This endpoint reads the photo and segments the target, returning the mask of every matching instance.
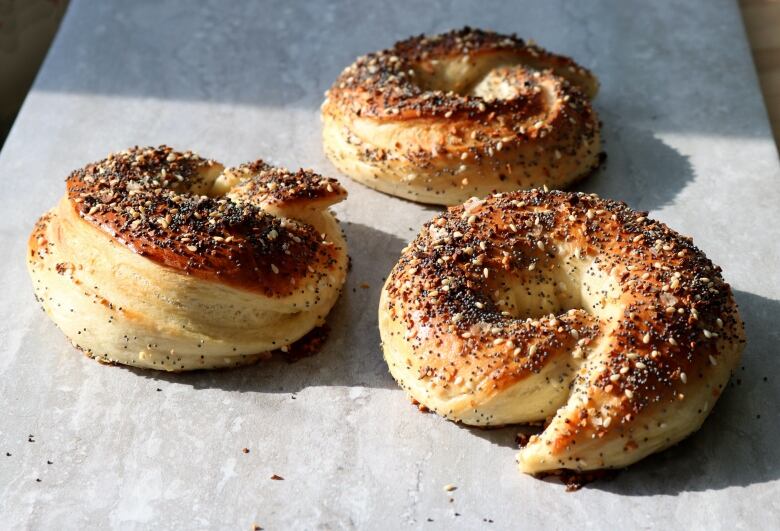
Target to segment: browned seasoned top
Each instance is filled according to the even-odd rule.
[[[162,265],[205,279],[216,280],[247,289],[259,291],[268,296],[288,296],[298,288],[295,281],[314,275],[326,275],[336,263],[334,246],[307,224],[270,215],[253,202],[212,194],[213,184],[224,168],[213,160],[204,159],[189,151],[181,153],[166,146],[129,149],[75,171],[66,180],[68,199],[83,220],[103,230],[133,251]],[[270,189],[264,197],[279,201],[287,197],[316,197],[332,181],[320,178],[321,185],[309,171],[304,181],[294,186],[291,181],[296,174],[274,170],[265,173],[264,181]],[[262,162],[254,163],[270,169]]]
[[[419,35],[397,43],[393,48],[365,55],[343,71],[328,93],[328,98],[342,109],[363,117],[405,119],[456,115],[461,117],[482,118],[498,113],[517,112],[528,113],[527,106],[533,103],[533,91],[528,91],[507,99],[490,99],[468,94],[470,82],[466,81],[464,86],[445,87],[428,86],[431,76],[435,77],[443,63],[462,59],[471,60],[494,56],[493,66],[511,64],[522,65],[536,72],[554,76],[561,82],[570,97],[587,100],[587,96],[594,97],[598,83],[592,74],[569,58],[547,52],[529,41],[525,41],[513,35],[504,35],[466,27],[436,36]],[[476,72],[468,78],[476,78],[489,72]]]
[[[743,332],[729,285],[721,278],[721,271],[689,239],[621,203],[581,193],[533,190],[492,196],[454,207],[425,225],[416,239],[407,247],[387,282],[389,309],[394,319],[402,323],[416,360],[421,358],[420,377],[450,381],[457,372],[461,378],[492,382],[496,391],[541,369],[551,356],[565,353],[577,358],[597,336],[608,341],[608,358],[596,386],[625,400],[625,410],[635,413],[652,403],[676,398],[676,384],[698,377],[703,366],[718,363],[718,341],[743,342]],[[511,289],[543,294],[541,286],[557,284],[556,270],[582,262],[593,266],[586,274],[593,278],[597,272],[617,284],[618,319],[599,309],[557,306],[557,314],[540,315],[538,308],[517,308],[503,301],[503,294]],[[597,289],[586,279],[583,285],[570,286],[575,290]]]
[[[254,162],[240,165],[225,172],[229,179],[234,180],[238,183],[230,188],[230,195],[235,201],[267,205],[282,206],[294,209],[304,206],[321,209],[344,199],[347,195],[346,191],[336,179],[324,177],[310,170],[300,169],[294,172],[267,164],[262,159]]]

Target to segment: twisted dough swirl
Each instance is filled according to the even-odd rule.
[[[366,55],[344,70],[327,94],[322,109],[324,147],[328,156],[342,172],[363,183],[384,192],[420,202],[452,205],[494,191],[508,191],[545,185],[561,189],[591,172],[600,162],[600,136],[598,119],[590,104],[599,87],[595,76],[566,57],[551,54],[535,45],[514,37],[467,28],[440,35],[415,37],[398,43],[391,49]]]
[[[714,405],[739,360],[744,341],[743,327],[730,289],[715,266],[686,238],[620,203],[590,195],[532,190],[472,200],[432,220],[406,249],[386,282],[380,301],[379,322],[386,361],[395,379],[416,400],[446,418],[481,427],[546,420],[546,428],[519,453],[519,469],[530,474],[561,469],[585,470],[622,467],[673,444],[698,429]]]
[[[189,152],[179,153],[165,146],[155,148],[133,148],[71,173],[67,180],[67,193],[57,206],[39,219],[29,239],[28,266],[38,301],[73,343],[89,356],[105,361],[171,371],[232,366],[249,363],[295,341],[322,322],[339,295],[347,270],[346,246],[339,225],[327,208],[347,195],[337,182],[303,170],[294,173],[257,162],[230,169]]]

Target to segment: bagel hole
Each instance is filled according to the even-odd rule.
[[[537,319],[551,314],[560,315],[572,310],[585,310],[578,292],[568,282],[552,280],[544,281],[532,275],[530,279],[509,275],[501,275],[505,278],[496,278],[491,289],[491,297],[498,310],[513,318],[522,320]]]
[[[489,57],[461,57],[432,60],[413,66],[414,78],[418,86],[425,91],[452,92],[461,96],[472,96],[481,98],[487,101],[512,99],[528,92],[533,84],[533,70],[519,64],[516,57],[501,54]]]
[[[580,310],[595,316],[610,302],[617,300],[621,291],[618,283],[608,274],[602,271],[594,260],[576,260],[572,258],[566,261],[552,260],[544,260],[537,263],[537,267],[532,271],[513,271],[496,273],[488,283],[489,294],[496,307],[510,317],[521,320],[536,319],[552,314],[558,316],[573,310]]]

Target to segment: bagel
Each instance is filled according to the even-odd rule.
[[[322,109],[324,152],[339,170],[359,182],[386,193],[419,202],[449,205],[460,203],[472,196],[544,186],[560,189],[589,174],[601,161],[599,121],[590,103],[599,88],[595,76],[568,58],[550,53],[530,42],[511,36],[467,28],[431,37],[419,36],[397,43],[393,48],[363,56],[343,71],[327,93]]]
[[[546,426],[517,456],[521,472],[546,473],[565,469],[579,471],[623,467],[675,443],[697,430],[713,407],[739,360],[744,344],[744,329],[730,288],[715,265],[685,237],[621,203],[579,193],[534,190],[488,196],[453,208],[428,223],[406,249],[383,287],[379,309],[379,323],[385,359],[394,378],[414,400],[448,419],[479,427],[544,421]]]
[[[29,239],[27,261],[37,300],[74,345],[88,355],[101,361],[171,371],[238,366],[269,356],[269,351],[289,346],[323,321],[339,295],[347,271],[346,245],[337,221],[327,208],[347,195],[337,181],[303,170],[293,173],[259,161],[228,169],[214,161],[164,146],[156,148],[131,148],[71,173],[66,182],[66,193],[56,206],[39,219]]]

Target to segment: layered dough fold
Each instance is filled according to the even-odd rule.
[[[587,175],[600,164],[601,150],[599,119],[590,104],[598,89],[598,81],[591,73],[567,57],[552,54],[531,43],[514,37],[467,28],[439,35],[414,37],[396,44],[393,48],[366,55],[344,70],[328,92],[322,107],[323,137],[326,154],[342,172],[364,184],[393,195],[420,202],[450,205],[460,203],[472,196],[482,197],[493,191],[508,191],[538,187],[562,188]]]
[[[29,240],[28,265],[38,301],[76,347],[99,360],[170,371],[227,367],[250,363],[292,343],[323,322],[338,297],[347,272],[346,245],[339,224],[327,208],[347,195],[337,182],[306,171],[290,172],[258,162],[226,170],[214,162],[164,147],[127,150],[73,173],[68,179],[68,192],[56,207],[40,218]]]
[[[577,471],[622,467],[676,443],[699,428],[722,393],[743,349],[744,331],[730,287],[723,280],[719,269],[688,239],[620,203],[590,195],[534,190],[474,199],[432,220],[406,249],[386,282],[380,301],[379,322],[385,358],[393,376],[414,400],[448,419],[480,427],[541,421],[546,426],[518,454],[519,469],[530,474],[568,469]]]

